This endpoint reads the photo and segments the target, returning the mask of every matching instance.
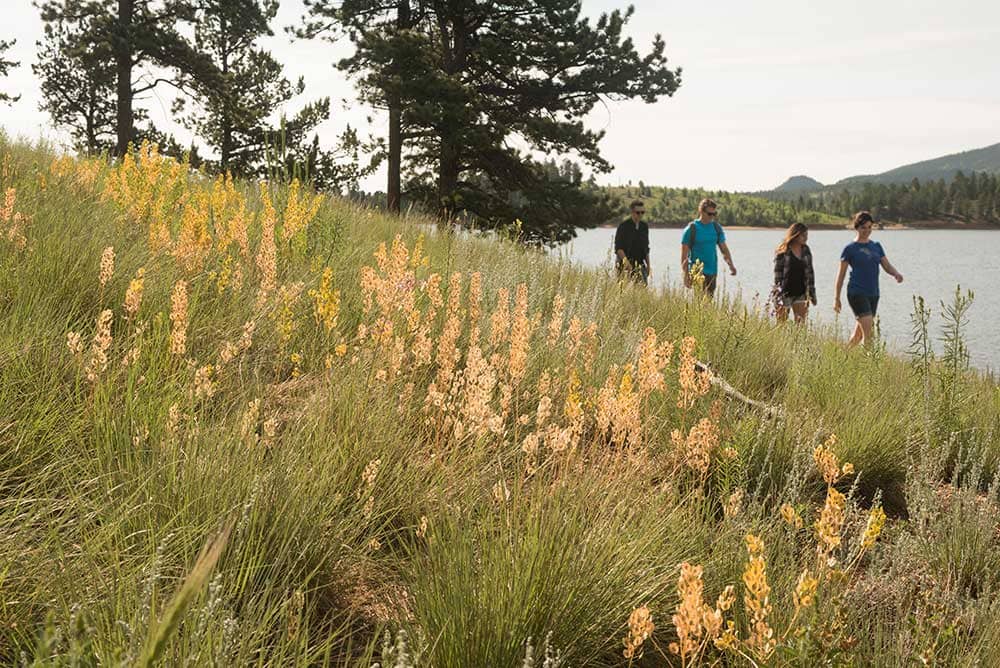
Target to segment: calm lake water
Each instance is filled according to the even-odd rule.
[[[890,261],[906,279],[900,284],[883,272],[880,278],[879,314],[882,334],[891,349],[903,352],[909,344],[914,295],[922,295],[932,312],[931,333],[936,340],[941,330],[941,301],[951,303],[957,286],[974,291],[975,298],[968,314],[966,337],[973,365],[984,370],[1000,371],[1000,231],[900,230],[876,230],[871,238],[881,243]],[[755,298],[766,302],[773,279],[773,251],[783,236],[785,230],[752,230],[726,229],[727,241],[738,271],[738,276],[730,276],[720,256],[720,288],[750,304]],[[847,336],[853,324],[853,318],[846,300],[846,279],[842,298],[843,310],[838,318],[833,310],[833,294],[841,249],[855,237],[851,230],[812,230],[809,236],[816,276],[818,306],[810,309],[810,319],[833,326]],[[653,286],[680,284],[680,229],[652,229],[650,235]],[[587,266],[612,268],[613,229],[580,230],[576,239],[557,249],[556,253]]]

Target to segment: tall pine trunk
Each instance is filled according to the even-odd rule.
[[[402,131],[402,100],[398,89],[386,92],[386,97],[389,115],[388,169],[387,180],[387,205],[390,212],[396,213],[400,212],[401,202]],[[396,23],[397,33],[412,27],[411,20],[410,4],[409,0],[400,0],[397,9],[397,19]],[[402,69],[402,63],[393,63],[397,73]]]
[[[114,46],[114,50],[117,79],[116,136],[117,140],[115,154],[120,157],[125,155],[133,138],[133,101],[131,77],[132,67],[132,24],[134,8],[134,0],[118,0],[118,32]]]
[[[456,209],[454,197],[457,186],[459,174],[459,154],[454,140],[446,130],[440,139],[438,178],[438,195],[441,218],[450,218]]]
[[[460,147],[456,119],[446,119],[439,132],[438,197],[440,217],[447,219],[454,215],[457,208],[455,196],[460,173]],[[439,17],[444,70],[449,77],[457,77],[465,70],[467,59],[467,27],[462,19],[451,21]]]
[[[389,114],[388,172],[387,177],[387,202],[388,210],[393,213],[399,213],[401,204],[401,163],[402,141],[402,119],[401,96],[394,92],[387,95]]]
[[[223,94],[221,127],[220,166],[223,174],[228,173],[232,149],[233,120],[231,110],[231,100],[232,92],[229,77],[229,61],[230,57],[229,48],[228,22],[224,13],[220,18],[220,24],[224,42],[221,52],[221,70],[223,78]]]

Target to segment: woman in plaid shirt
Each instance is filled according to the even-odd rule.
[[[808,315],[809,304],[816,305],[815,279],[811,251],[806,243],[808,236],[808,227],[802,223],[794,223],[788,230],[785,237],[776,249],[774,264],[774,282],[773,295],[778,321],[783,322],[787,320],[789,308],[793,312],[795,323],[803,323]]]

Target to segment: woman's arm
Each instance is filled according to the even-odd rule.
[[[886,256],[883,256],[880,262],[881,266],[886,272],[894,277],[897,283],[901,283],[903,280],[902,274],[897,271],[891,264]]]
[[[807,294],[814,307],[817,303],[815,284],[815,276],[811,252],[806,245],[804,257],[807,264],[807,269],[806,273],[807,281]]]
[[[835,286],[835,294],[834,309],[838,314],[841,310],[841,293],[845,276],[848,266],[848,262],[845,260],[841,260]]]

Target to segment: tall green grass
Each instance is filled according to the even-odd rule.
[[[468,440],[459,448],[436,448],[422,422],[399,414],[400,381],[377,382],[365,361],[324,366],[330,343],[311,325],[307,306],[297,306],[297,331],[284,343],[273,327],[273,310],[259,311],[253,290],[219,291],[207,272],[191,276],[189,357],[205,362],[250,319],[259,322],[252,348],[222,376],[210,400],[191,395],[193,368],[167,354],[171,286],[184,274],[148,249],[145,229],[128,222],[115,204],[50,173],[51,150],[0,140],[1,191],[16,187],[18,209],[30,216],[24,250],[0,241],[0,663],[39,665],[365,665],[390,660],[429,666],[541,666],[544,642],[569,665],[626,666],[621,644],[632,608],[649,605],[657,627],[643,660],[649,665],[680,664],[669,652],[680,562],[704,565],[707,597],[740,580],[745,533],[765,536],[777,627],[791,619],[791,590],[810,548],[807,529],[790,533],[777,514],[780,503],[795,504],[809,520],[825,488],[810,462],[811,449],[835,432],[840,459],[854,463],[857,473],[846,482],[854,530],[871,500],[879,498],[894,518],[849,591],[843,635],[854,640],[833,650],[804,643],[775,664],[812,665],[834,658],[855,665],[911,665],[924,653],[943,665],[988,665],[999,660],[1000,623],[994,606],[1000,397],[995,384],[968,371],[960,354],[961,327],[943,323],[956,352],[944,360],[915,361],[846,348],[828,335],[775,325],[738,302],[706,303],[680,291],[646,292],[506,241],[457,234],[418,216],[391,217],[338,200],[324,202],[302,248],[282,248],[281,282],[315,284],[316,267],[330,266],[342,295],[340,331],[352,333],[365,316],[357,277],[378,245],[399,234],[411,248],[421,234],[434,273],[482,271],[485,314],[493,308],[497,289],[528,285],[531,312],[549,313],[556,293],[566,300],[566,317],[596,322],[598,350],[591,379],[630,359],[646,326],[664,339],[697,338],[699,358],[748,397],[780,407],[784,417],[773,418],[713,391],[698,411],[719,400],[722,443],[737,455],[698,484],[676,468],[669,431],[692,423],[669,397],[651,402],[646,454],[633,462],[613,452],[587,452],[573,468],[522,476],[520,446],[508,436]],[[141,265],[147,273],[143,310],[150,320],[141,363],[123,369],[114,359],[101,383],[89,385],[66,346],[67,331],[91,332],[101,308],[119,309],[128,281]],[[565,350],[543,346],[530,350],[525,388],[533,388],[545,369],[560,369]],[[240,431],[250,401],[277,427],[267,447]],[[102,291],[97,282],[99,257],[105,246],[116,248],[116,273]],[[726,518],[721,506],[737,488],[746,492],[742,513]],[[362,479],[374,460],[381,462],[373,484]],[[116,341],[129,332],[116,314]],[[241,185],[257,208],[255,188]],[[291,352],[304,360],[294,373]]]

